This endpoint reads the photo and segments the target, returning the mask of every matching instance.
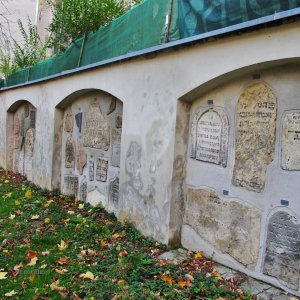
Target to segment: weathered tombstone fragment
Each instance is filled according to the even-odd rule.
[[[281,163],[281,167],[286,170],[293,171],[300,171],[300,111],[291,111],[293,112],[288,112],[284,115],[282,127],[282,144]]]
[[[70,108],[66,110],[65,115],[65,131],[68,132],[73,132],[73,116],[72,109]]]
[[[35,129],[33,128],[31,128],[27,130],[25,138],[25,155],[32,158],[34,149],[35,135]]]
[[[228,124],[228,119],[226,113],[222,109],[216,108],[200,108],[194,115],[192,123],[191,136],[192,148],[190,157],[202,161],[212,163],[226,167],[227,163],[227,156],[228,134],[229,127]]]
[[[20,135],[21,137],[25,137],[25,119],[23,114],[21,115],[20,130]]]
[[[112,143],[121,143],[121,130],[119,129],[112,128]]]
[[[69,195],[73,195],[77,196],[78,190],[78,177],[76,176],[64,176],[64,190],[65,194]]]
[[[75,115],[75,121],[79,131],[81,134],[82,126],[82,112],[78,113]]]
[[[90,106],[89,111],[85,113],[83,133],[83,143],[84,147],[88,147],[95,148],[103,150],[108,150],[110,143],[110,130],[109,123],[105,119],[102,114],[98,105],[95,103]]]
[[[119,177],[116,177],[115,179],[110,182],[110,200],[114,203],[118,203],[119,199]]]
[[[36,118],[36,113],[33,109],[32,111],[31,109],[29,119],[30,119],[29,126],[29,128],[35,128]]]
[[[265,259],[263,273],[277,278],[289,288],[296,290],[299,290],[300,270],[300,220],[287,212],[283,211],[280,211],[273,214],[269,222],[267,235]]]
[[[113,97],[110,103],[109,109],[108,110],[107,115],[109,115],[113,112],[115,111],[116,107],[117,99],[114,97]]]
[[[29,104],[25,104],[24,109],[25,118],[28,118],[29,116]]]
[[[116,118],[116,128],[122,128],[122,116],[118,115]]]
[[[114,143],[116,144],[113,144],[112,150],[112,154],[111,165],[115,167],[120,167],[120,161],[121,145],[118,143]]]
[[[17,149],[19,148],[20,136],[19,137],[20,129],[20,121],[18,115],[15,115],[14,120],[14,125],[13,129],[14,133],[14,148]]]
[[[97,181],[106,182],[107,180],[108,162],[109,161],[101,158],[97,158],[96,161],[96,179]]]
[[[235,161],[233,176],[233,185],[243,187],[249,190],[257,192],[263,192],[265,184],[267,167],[273,161],[275,148],[275,135],[277,111],[277,102],[276,97],[270,87],[263,83],[254,83],[245,89],[238,101],[236,128]]]
[[[65,167],[68,168],[74,168],[75,166],[75,144],[72,138],[73,137],[69,137],[66,142],[65,151]]]
[[[89,161],[89,181],[94,181],[94,161],[95,160],[91,159]]]
[[[80,199],[84,202],[86,202],[87,198],[87,182],[85,181],[81,183],[80,190]]]
[[[83,148],[81,147],[80,142],[77,149],[77,168],[78,170],[80,175],[84,174],[83,173],[83,170],[87,162],[87,154]]]

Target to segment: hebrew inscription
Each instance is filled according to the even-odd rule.
[[[36,118],[36,112],[32,110],[31,109],[30,114],[29,118],[30,118],[29,128],[35,128]]]
[[[24,109],[25,117],[26,119],[29,115],[29,104],[25,104]]]
[[[121,145],[116,143],[117,144],[113,144],[112,153],[111,165],[115,167],[120,167],[120,157]]]
[[[191,133],[192,146],[191,153],[190,157],[198,160],[216,164],[226,167],[227,163],[227,155],[228,133],[229,128],[228,123],[228,119],[224,111],[220,109],[214,109],[200,108],[195,114],[193,119]]]
[[[255,83],[248,87],[241,95],[238,102],[236,128],[235,159],[233,178],[233,184],[237,186],[244,187],[249,190],[257,192],[263,192],[265,184],[267,167],[273,161],[275,148],[275,135],[277,111],[277,103],[276,96],[266,84],[262,83]]]
[[[243,204],[234,199],[230,200],[221,199],[213,190],[205,189],[188,189],[186,208],[183,224],[189,225],[205,240],[221,251],[227,253],[246,266],[250,269],[254,269],[257,263],[259,255],[261,220],[261,214],[254,208]]]
[[[295,111],[293,112],[286,113],[283,119],[282,134],[282,148],[281,165],[282,169],[293,171],[300,171],[300,111]]]
[[[284,282],[287,287],[297,290],[299,289],[300,271],[300,221],[288,213],[283,211],[274,214],[269,221],[266,248],[266,252],[263,272],[268,275],[275,277]]]
[[[83,132],[83,143],[85,147],[97,148],[103,150],[108,150],[110,143],[110,128],[108,122],[104,118],[102,114],[98,105],[94,104],[90,106],[89,111],[85,115],[84,125]]]
[[[64,180],[65,193],[69,195],[74,195],[76,196],[78,192],[78,177],[76,176],[66,176],[65,175]]]
[[[89,161],[89,181],[94,181],[94,161],[95,160],[91,159]]]
[[[80,197],[83,202],[86,202],[87,198],[87,182],[85,181],[83,182],[82,183],[80,189]]]
[[[110,183],[110,200],[115,203],[118,203],[119,199],[119,178],[117,177],[112,181]]]
[[[65,167],[68,168],[74,168],[75,166],[75,144],[71,136],[67,140],[65,150]]]
[[[108,162],[109,161],[101,158],[97,158],[96,161],[96,179],[97,181],[106,182],[107,180]]]
[[[116,128],[122,128],[122,116],[117,116],[116,119]]]

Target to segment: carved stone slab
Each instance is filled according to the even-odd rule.
[[[116,118],[116,128],[122,128],[122,116],[118,115]]]
[[[300,111],[294,111],[286,113],[283,119],[282,130],[282,148],[281,165],[282,169],[293,171],[300,171]]]
[[[79,172],[80,176],[81,175],[83,174],[83,170],[86,165],[87,161],[87,154],[81,146],[79,142],[77,150],[77,168]]]
[[[70,108],[65,111],[65,127],[64,127],[66,132],[73,132],[73,116],[72,109]]]
[[[25,137],[25,120],[24,115],[21,115],[20,128],[20,135],[21,137]]]
[[[95,160],[91,159],[89,161],[89,181],[94,181],[94,161]]]
[[[300,270],[300,221],[293,216],[286,212],[282,211],[276,213],[271,217],[269,222],[266,246],[266,252],[263,273],[277,278],[281,281],[288,287],[295,290],[299,290]]]
[[[228,119],[226,113],[222,109],[216,108],[199,108],[194,115],[192,123],[191,134],[192,145],[191,154],[191,158],[220,165],[226,168],[227,162],[227,156],[228,134],[229,127],[228,124]]]
[[[87,198],[87,182],[85,181],[81,183],[80,190],[80,199],[84,202],[86,202]]]
[[[32,158],[34,149],[35,135],[35,129],[33,128],[31,128],[27,130],[25,138],[25,155]]]
[[[116,144],[113,144],[112,150],[112,154],[111,165],[115,167],[120,167],[120,159],[121,149],[121,145],[118,143],[114,143]]]
[[[119,129],[112,128],[112,143],[118,142],[116,143],[121,143],[121,130]]]
[[[75,121],[79,131],[81,134],[82,126],[82,112],[78,113],[75,115]]]
[[[74,141],[73,141],[72,137],[69,137],[66,142],[65,151],[65,167],[68,168],[74,168],[75,166],[75,154],[76,150]]]
[[[233,177],[233,184],[237,186],[244,187],[251,191],[262,192],[265,185],[267,166],[273,161],[275,148],[275,135],[277,111],[277,103],[276,96],[266,84],[262,83],[255,83],[245,89],[240,97],[238,102],[236,128],[235,159],[235,163]]]
[[[88,147],[95,148],[103,150],[108,150],[110,143],[110,128],[108,123],[103,116],[98,105],[94,104],[90,106],[89,111],[85,113],[84,125],[83,132],[83,141],[84,147]]]
[[[254,269],[257,263],[259,255],[261,222],[261,213],[252,207],[243,204],[234,199],[221,199],[213,190],[205,189],[188,189],[186,208],[183,224],[189,225],[197,232],[199,236],[221,251],[225,252],[250,269]]]
[[[114,203],[118,203],[119,199],[119,177],[117,177],[112,181],[110,183],[110,201],[112,201]]]
[[[96,179],[97,181],[106,182],[107,180],[108,162],[109,161],[101,158],[97,158],[96,161]]]
[[[14,118],[14,125],[13,129],[14,133],[14,148],[17,149],[19,148],[19,143],[20,139],[19,135],[20,131],[20,121],[18,115],[15,115]]]
[[[76,176],[64,176],[64,190],[65,194],[69,195],[73,195],[77,196],[78,190],[78,177]]]
[[[32,111],[31,109],[29,117],[30,120],[29,124],[29,128],[35,128],[36,118],[36,113],[33,109]]]

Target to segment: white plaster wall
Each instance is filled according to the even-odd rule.
[[[299,48],[300,42],[299,21],[281,26],[264,29],[254,32],[192,46],[175,51],[164,52],[153,57],[144,57],[117,64],[110,65],[74,75],[38,84],[2,92],[0,98],[4,109],[0,110],[0,165],[5,167],[6,144],[6,111],[16,101],[22,99],[30,101],[37,109],[36,132],[36,146],[39,151],[36,155],[34,182],[44,187],[51,188],[52,172],[52,160],[54,145],[54,122],[55,107],[66,97],[74,92],[84,89],[100,89],[113,95],[123,102],[123,118],[120,185],[121,193],[119,217],[129,219],[145,234],[153,237],[162,242],[168,242],[169,238],[170,210],[174,189],[172,182],[174,171],[173,165],[177,154],[174,150],[177,108],[178,98],[188,101],[196,99],[208,89],[221,84],[226,79],[262,69],[268,66],[282,64],[300,59]],[[255,197],[255,200],[249,200],[252,196],[252,192],[245,192],[245,201],[250,201],[267,215],[266,207],[279,205],[277,194],[272,192],[267,182],[266,189],[269,193],[269,204],[262,204],[261,197]],[[231,115],[230,124],[234,123],[233,116],[235,100],[218,95],[219,102],[226,100],[226,109]],[[291,183],[277,168],[268,170],[287,183],[286,192]],[[216,189],[221,190],[225,186],[229,189],[230,180],[224,179],[223,183],[217,184]],[[199,184],[198,179],[191,179],[192,175],[188,175],[187,179],[190,185]],[[216,173],[225,178],[227,171],[220,167]],[[132,159],[137,162],[131,172],[128,163]],[[275,75],[268,74],[270,79],[276,85]],[[235,89],[241,91],[243,86],[235,83]],[[233,147],[233,139],[231,135],[228,146]],[[229,162],[228,169],[232,169],[232,154]],[[289,86],[290,79],[282,76]],[[207,174],[213,174],[208,166]],[[237,192],[238,188],[231,188],[231,191]],[[282,103],[281,112],[285,109]],[[294,205],[295,210],[300,207]],[[178,227],[182,225],[179,220]],[[292,197],[297,193],[296,189]]]

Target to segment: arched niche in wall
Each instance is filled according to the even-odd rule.
[[[190,157],[197,160],[212,163],[226,167],[227,163],[227,156],[228,134],[229,127],[228,122],[228,118],[224,110],[220,108],[210,107],[200,107],[193,116],[191,128],[191,150]]]
[[[80,200],[96,205],[100,202],[105,207],[110,211],[116,211],[118,206],[119,194],[120,162],[122,125],[123,106],[122,102],[115,97],[105,92],[97,90],[86,90],[76,92],[68,97],[57,107],[56,126],[54,158],[56,165],[53,176],[59,180],[59,187],[63,193],[76,196]],[[60,159],[56,159],[59,153]]]
[[[35,139],[36,117],[36,108],[29,102],[25,100],[19,100],[10,107],[7,112],[7,168],[12,170],[17,173],[19,173],[27,177],[28,181],[33,179],[33,160],[35,149]]]

